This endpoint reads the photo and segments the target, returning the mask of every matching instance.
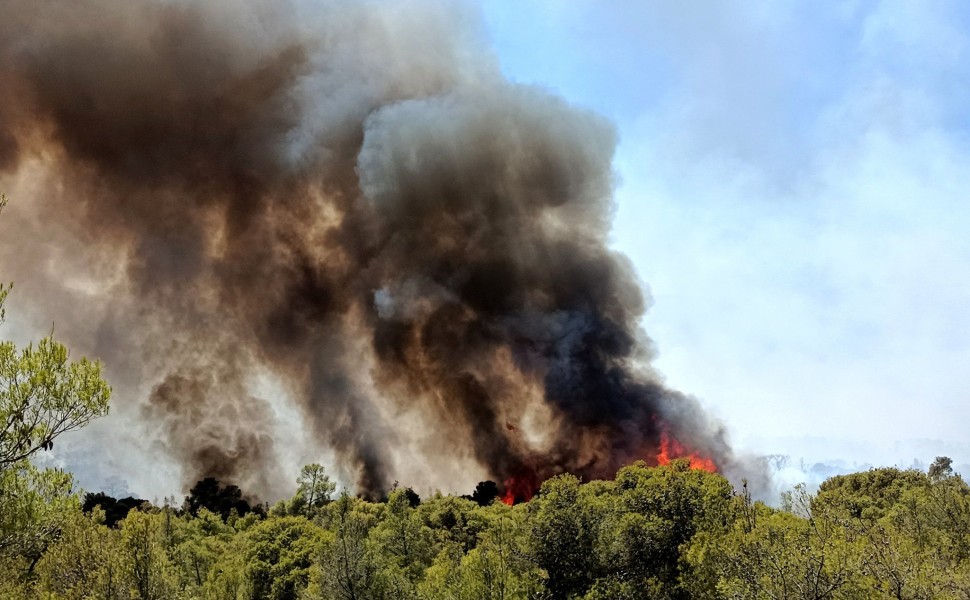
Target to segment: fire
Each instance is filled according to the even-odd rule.
[[[713,459],[697,451],[691,449],[675,438],[663,427],[660,434],[660,441],[656,456],[656,462],[658,466],[663,466],[678,458],[687,458],[691,469],[701,470],[712,473],[718,473],[718,468]],[[538,490],[541,481],[535,469],[528,466],[523,465],[513,469],[513,474],[503,481],[504,491],[500,501],[509,506],[530,501]],[[516,426],[506,422],[507,429],[517,431]]]
[[[662,466],[668,464],[673,459],[685,457],[689,459],[690,463],[690,468],[714,473],[718,471],[717,467],[713,460],[696,452],[691,451],[665,431],[661,431],[659,451],[656,456],[658,465]]]
[[[504,494],[502,498],[502,502],[507,505],[511,506],[517,503],[527,502],[531,500],[539,486],[538,477],[534,471],[528,469],[524,469],[504,481]]]

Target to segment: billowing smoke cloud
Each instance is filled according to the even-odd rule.
[[[468,486],[467,477],[541,478],[563,471],[603,478],[638,457],[653,460],[665,434],[727,467],[732,458],[721,433],[688,397],[666,389],[649,367],[650,343],[637,324],[646,304],[629,262],[606,246],[612,207],[614,131],[607,122],[540,89],[509,83],[501,77],[469,6],[435,2],[335,2],[304,3],[159,0],[0,0],[0,177],[16,201],[2,232],[3,269],[21,280],[62,330],[108,362],[125,418],[181,465],[185,482],[213,474],[271,496],[288,484],[279,467],[287,442],[275,433],[286,409],[295,409],[308,440],[334,452],[340,473],[365,493],[385,489],[396,477],[414,485]],[[275,394],[256,393],[267,378],[279,383]]]

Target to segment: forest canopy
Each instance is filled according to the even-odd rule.
[[[970,486],[946,467],[932,473],[886,468],[830,478],[815,495],[796,487],[778,509],[753,500],[719,475],[691,468],[685,458],[655,468],[640,462],[621,469],[614,480],[585,482],[567,474],[547,480],[532,501],[509,506],[496,497],[487,505],[462,496],[436,494],[422,500],[410,489],[397,487],[379,501],[367,501],[344,492],[334,495],[322,466],[311,465],[325,493],[310,503],[302,476],[291,498],[240,513],[231,503],[239,489],[213,480],[200,483],[181,506],[92,494],[60,504],[48,516],[55,527],[38,533],[32,545],[5,545],[0,596],[13,598],[346,599],[526,598],[643,599],[732,598],[965,598],[970,591]]]

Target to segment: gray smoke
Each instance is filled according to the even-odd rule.
[[[535,87],[512,84],[501,77],[472,7],[448,2],[253,2],[165,0],[0,0],[0,181],[19,205],[1,225],[2,271],[24,282],[33,312],[56,319],[61,332],[107,362],[117,393],[115,426],[141,428],[141,436],[180,464],[186,484],[211,474],[271,497],[289,486],[279,423],[295,412],[307,442],[333,452],[340,473],[365,493],[377,493],[397,478],[414,485],[460,488],[472,477],[537,481],[561,471],[606,478],[632,459],[655,460],[663,432],[728,469],[733,461],[722,430],[702,413],[694,400],[667,389],[650,369],[650,343],[638,325],[646,303],[629,261],[606,246],[612,211],[614,131],[603,119]],[[256,392],[268,379],[277,383],[270,394]]]

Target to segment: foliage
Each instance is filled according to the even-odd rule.
[[[479,537],[489,524],[482,511],[477,509],[477,504],[465,498],[452,496],[443,496],[439,494],[417,507],[418,514],[423,523],[429,527],[435,540],[436,547],[441,549],[455,547],[463,554],[470,552],[477,544]]]
[[[580,499],[580,480],[573,475],[561,475],[543,483],[537,496],[529,505],[531,529],[529,550],[537,565],[548,574],[548,588],[552,598],[566,598],[583,593],[595,581],[597,564],[594,549],[599,515],[586,509]]]
[[[235,533],[235,529],[224,522],[221,516],[203,508],[199,510],[194,519],[188,514],[183,519],[173,518],[172,511],[166,511],[166,519],[172,521],[171,532],[171,540],[167,547],[179,572],[179,580],[183,588],[198,592],[209,580],[214,567],[221,560],[228,549]]]
[[[832,477],[821,484],[817,496],[816,502],[832,505],[837,504],[856,518],[878,519],[886,515],[888,511],[900,501],[904,493],[908,490],[928,483],[927,475],[915,470],[901,470],[894,468],[882,468],[859,473]]]
[[[130,497],[120,499],[116,499],[104,493],[88,493],[84,495],[84,500],[82,506],[82,511],[89,514],[95,507],[99,507],[104,513],[104,522],[108,527],[112,527],[125,518],[130,511],[147,504],[146,500]]]
[[[371,535],[378,545],[385,560],[393,564],[412,582],[419,580],[433,559],[433,533],[429,527],[422,523],[412,503],[408,490],[396,489],[389,496],[381,516]]]
[[[0,469],[7,469],[29,458],[38,451],[50,449],[55,438],[64,433],[84,426],[93,418],[106,414],[110,389],[101,376],[101,364],[83,358],[75,362],[70,361],[67,348],[47,336],[35,347],[31,345],[18,352],[13,342],[0,342]]]
[[[310,518],[319,513],[320,509],[332,500],[332,495],[336,488],[336,484],[331,481],[322,465],[314,463],[303,467],[297,481],[297,492],[289,501],[281,500],[270,510],[275,515],[301,515]]]
[[[717,589],[726,598],[798,598],[867,599],[970,598],[968,550],[970,519],[970,488],[948,469],[939,470],[934,477],[918,472],[886,468],[832,478],[823,484],[814,498],[802,487],[788,495],[781,511],[744,499],[731,532],[721,538],[709,541],[703,551],[694,553],[693,562],[719,574]]]
[[[73,479],[70,474],[55,469],[41,470],[23,460],[14,467],[0,470],[0,555],[11,554],[24,557],[32,562],[38,559],[54,536],[60,531],[63,525],[74,513],[79,512],[78,498],[73,493]]]
[[[490,515],[490,523],[488,529],[484,531],[476,548],[463,557],[460,564],[459,580],[464,597],[491,599],[532,598],[541,595],[546,579],[545,572],[532,561],[527,552],[528,543],[525,535],[524,518],[525,512],[497,505]]]
[[[299,592],[306,588],[312,564],[319,548],[331,540],[332,536],[321,528],[302,517],[284,517],[262,521],[246,532],[246,546],[244,554],[245,574],[248,580],[250,592],[254,597],[278,600],[296,600]]]
[[[474,491],[470,496],[465,496],[469,499],[474,501],[481,506],[488,506],[497,499],[501,497],[501,492],[496,482],[489,480],[478,483]]]
[[[145,600],[160,600],[173,597],[178,581],[177,571],[164,545],[164,515],[159,513],[146,513],[139,511],[131,511],[122,523],[121,529],[123,548],[123,552],[130,564],[129,574],[138,598]]]
[[[143,505],[109,528],[104,510],[96,506],[85,515],[67,474],[51,471],[6,472],[24,506],[2,510],[5,543],[18,551],[0,554],[0,597],[81,598],[273,599],[277,600],[492,599],[563,598],[641,600],[700,598],[725,599],[901,599],[970,597],[970,487],[941,460],[933,475],[885,468],[830,479],[815,496],[800,486],[787,495],[779,509],[734,492],[724,477],[691,469],[685,460],[659,467],[638,463],[621,469],[614,480],[584,483],[569,474],[546,481],[532,502],[512,507],[496,502],[483,506],[466,498],[438,494],[423,502],[407,489],[394,488],[383,503],[368,502],[345,493],[332,502],[317,501],[312,516],[274,512],[227,519],[203,506],[182,512]],[[210,484],[195,490],[194,498],[237,498],[234,489]],[[107,495],[88,495],[89,502],[104,504]]]
[[[229,519],[231,514],[241,517],[253,510],[249,502],[242,497],[242,491],[236,486],[231,484],[222,486],[218,480],[212,477],[208,477],[199,481],[190,490],[184,504],[185,510],[195,516],[202,509],[221,515],[224,521]]]
[[[75,512],[65,524],[58,540],[47,551],[37,567],[37,588],[54,597],[69,599],[98,598],[112,599],[127,598],[133,585],[132,577],[133,567],[128,553],[124,552],[121,531],[104,526],[104,512],[95,507],[90,516]]]

